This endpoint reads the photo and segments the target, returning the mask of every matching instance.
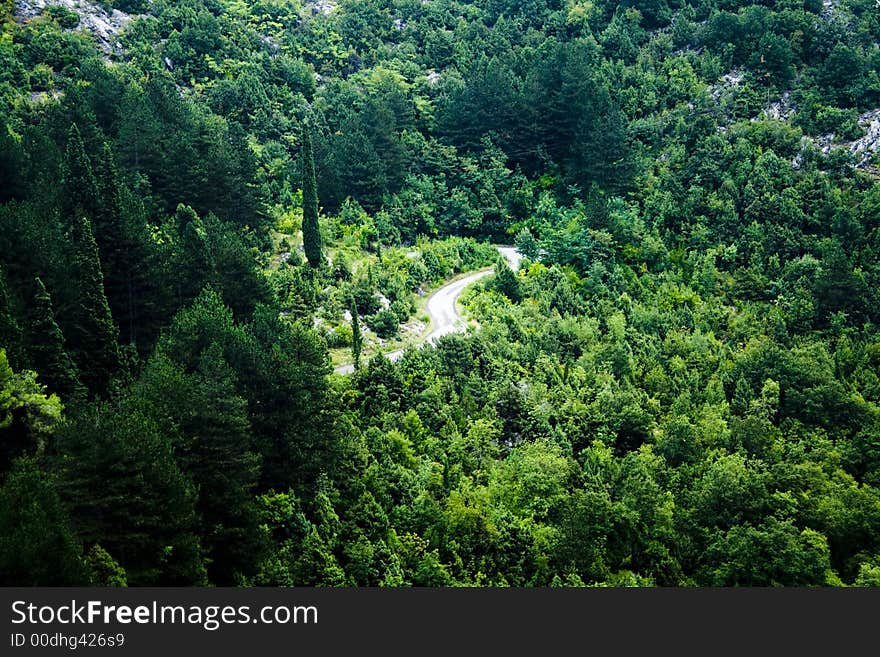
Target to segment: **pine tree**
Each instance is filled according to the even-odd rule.
[[[69,526],[69,520],[63,509],[59,495],[45,474],[41,472],[33,460],[19,459],[0,487],[0,586],[87,586],[90,582],[89,572],[82,554],[82,549]]]
[[[92,392],[103,392],[119,365],[118,348],[118,330],[113,321],[104,289],[104,279],[100,263],[97,245],[93,235],[89,219],[84,216],[75,221],[70,236],[72,251],[72,272],[76,285],[75,302],[70,311],[72,316],[67,334],[72,355],[80,370],[81,379]]]
[[[360,363],[363,341],[363,337],[361,332],[357,307],[352,296],[351,305],[352,345],[353,363],[356,370],[360,369]]]
[[[515,239],[515,244],[519,253],[530,260],[537,260],[539,253],[539,244],[531,232],[528,227],[523,227],[517,235]]]
[[[108,303],[113,317],[124,334],[123,343],[133,342],[137,315],[134,305],[134,278],[137,272],[145,264],[141,245],[134,240],[129,229],[124,200],[125,188],[120,179],[114,156],[109,144],[105,142],[100,157],[94,160],[93,165],[99,196],[99,203],[92,221],[93,232],[97,244],[104,277],[104,285]]]
[[[109,144],[105,142],[102,148],[101,156],[93,161],[93,170],[99,197],[99,203],[93,218],[93,230],[102,255],[102,262],[106,263],[114,248],[120,248],[125,233],[122,212],[121,185],[113,153]]]
[[[302,135],[302,168],[303,216],[302,227],[304,252],[309,263],[314,269],[323,265],[322,247],[318,214],[318,200],[311,135],[308,129],[304,127]]]
[[[736,382],[730,408],[733,413],[744,416],[748,413],[753,397],[751,386],[748,383],[742,376]]]
[[[196,534],[195,491],[176,463],[168,431],[128,398],[123,398],[117,406],[101,402],[86,407],[81,415],[64,423],[56,433],[57,456],[53,465],[58,477],[58,487],[79,536],[86,546],[100,544],[127,573],[127,581],[132,586],[161,585],[202,585],[206,583],[200,541]]]
[[[74,123],[69,130],[64,167],[63,212],[67,223],[71,257],[70,275],[72,280],[71,293],[63,310],[59,313],[74,362],[79,366],[81,379],[92,392],[103,392],[118,366],[118,332],[107,301],[99,249],[92,230],[92,221],[99,217],[106,221],[107,215],[115,213],[113,208],[104,208],[99,187],[79,129]],[[118,204],[108,199],[118,210]]]
[[[208,571],[210,580],[217,585],[234,585],[236,574],[254,574],[260,555],[260,534],[253,494],[259,475],[259,459],[251,450],[252,441],[247,402],[235,392],[235,375],[224,359],[220,345],[208,347],[202,358],[192,400],[195,413],[190,413],[184,430],[195,438],[190,451],[183,459],[183,468],[199,489],[197,509],[201,517],[202,533],[209,562]]]
[[[237,393],[238,379],[226,360],[221,342],[213,342],[202,352],[196,373],[188,373],[159,349],[133,389],[138,405],[155,417],[168,422],[166,432],[173,437],[176,460],[184,474],[190,478],[198,492],[196,509],[199,515],[199,533],[203,540],[207,558],[209,579],[215,585],[234,585],[238,574],[246,576],[254,574],[262,551],[262,535],[259,529],[253,494],[259,475],[259,458],[252,450],[252,439],[247,402]]]
[[[14,366],[17,366],[17,357],[21,343],[22,333],[13,311],[11,299],[8,292],[4,270],[0,266],[0,348],[6,349],[7,355]]]
[[[521,302],[522,296],[519,281],[516,274],[510,268],[505,260],[499,258],[495,268],[495,276],[493,284],[494,288],[515,303]]]
[[[127,575],[124,568],[105,550],[100,545],[96,543],[92,547],[86,556],[86,560],[91,571],[91,586],[110,587],[120,587],[124,588],[128,586]]]
[[[39,380],[44,383],[51,392],[55,392],[65,399],[82,391],[82,386],[76,366],[66,350],[62,332],[56,323],[51,298],[39,276],[35,281],[37,291],[35,296],[31,314],[29,337],[30,343],[29,351],[32,368],[38,372]]]
[[[65,157],[63,181],[63,210],[67,220],[73,222],[84,213],[91,218],[95,217],[100,206],[100,195],[90,160],[85,150],[83,139],[77,126],[72,124],[68,133],[68,140]]]
[[[188,206],[179,205],[176,212],[175,217],[180,228],[180,238],[179,263],[176,268],[180,275],[178,279],[179,304],[184,305],[189,303],[198,296],[202,289],[211,282],[214,268],[208,243],[208,235],[204,223],[193,209]]]

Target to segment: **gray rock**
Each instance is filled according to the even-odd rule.
[[[56,5],[66,7],[79,15],[81,24],[75,29],[88,31],[93,35],[101,49],[107,54],[120,51],[121,45],[117,37],[132,20],[134,16],[115,9],[108,13],[103,7],[87,0],[16,0],[14,15],[19,21],[24,22],[41,14],[47,6]]]

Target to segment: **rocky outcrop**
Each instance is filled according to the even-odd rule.
[[[835,143],[835,135],[831,133],[821,135],[813,140],[824,154],[829,154],[833,148],[841,148],[846,149],[855,156],[855,165],[859,168],[868,168],[872,163],[874,156],[880,148],[880,107],[864,113],[859,116],[858,123],[865,131],[865,135],[857,139],[841,143]]]
[[[337,4],[336,0],[308,0],[304,3],[306,7],[310,8],[313,14],[319,14],[328,15],[336,8]]]
[[[15,17],[20,21],[25,22],[41,14],[47,6],[56,5],[66,7],[79,15],[80,23],[77,29],[86,30],[92,34],[103,51],[108,54],[121,51],[122,46],[118,39],[119,33],[133,20],[131,15],[115,9],[109,12],[101,6],[87,0],[15,0]]]

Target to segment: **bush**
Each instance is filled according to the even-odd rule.
[[[336,256],[333,260],[332,269],[332,275],[335,280],[340,281],[347,281],[351,280],[352,273],[349,263],[342,252],[338,252]]]
[[[398,299],[390,304],[389,310],[396,318],[399,324],[407,321],[414,309],[409,301],[402,299]]]
[[[816,123],[820,133],[824,133],[831,132],[835,134],[835,138],[840,141],[848,141],[857,139],[863,135],[865,131],[858,125],[858,115],[857,111],[852,109],[846,110],[825,106],[821,106],[816,114]]]
[[[383,309],[367,318],[367,324],[380,338],[387,339],[396,336],[398,328],[398,320],[395,314],[389,309]]]
[[[351,346],[352,334],[352,330],[350,324],[342,324],[327,332],[325,337],[329,348],[339,348]]]
[[[64,29],[74,29],[80,24],[80,16],[74,11],[66,7],[59,5],[52,5],[45,8],[44,12],[56,22]]]
[[[278,218],[276,225],[276,230],[287,235],[295,235],[301,230],[302,224],[302,211],[299,207],[286,211]]]
[[[53,86],[53,73],[50,67],[42,63],[36,65],[29,75],[29,80],[30,86],[33,91],[49,91]]]
[[[379,300],[372,289],[363,284],[359,284],[353,287],[352,293],[359,314],[363,316],[371,315],[379,311],[381,307]]]

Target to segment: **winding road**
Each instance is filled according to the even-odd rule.
[[[441,337],[450,333],[463,332],[467,326],[456,308],[456,302],[467,287],[479,280],[493,274],[493,268],[486,268],[472,273],[462,278],[453,281],[445,285],[432,294],[427,303],[427,309],[434,330],[419,344],[433,344]],[[522,257],[514,247],[504,246],[497,246],[498,251],[508,262],[514,272],[518,269]],[[344,375],[354,373],[354,364],[347,364],[334,368],[335,372]],[[403,354],[405,350],[397,350],[383,354],[392,361],[397,361]]]

